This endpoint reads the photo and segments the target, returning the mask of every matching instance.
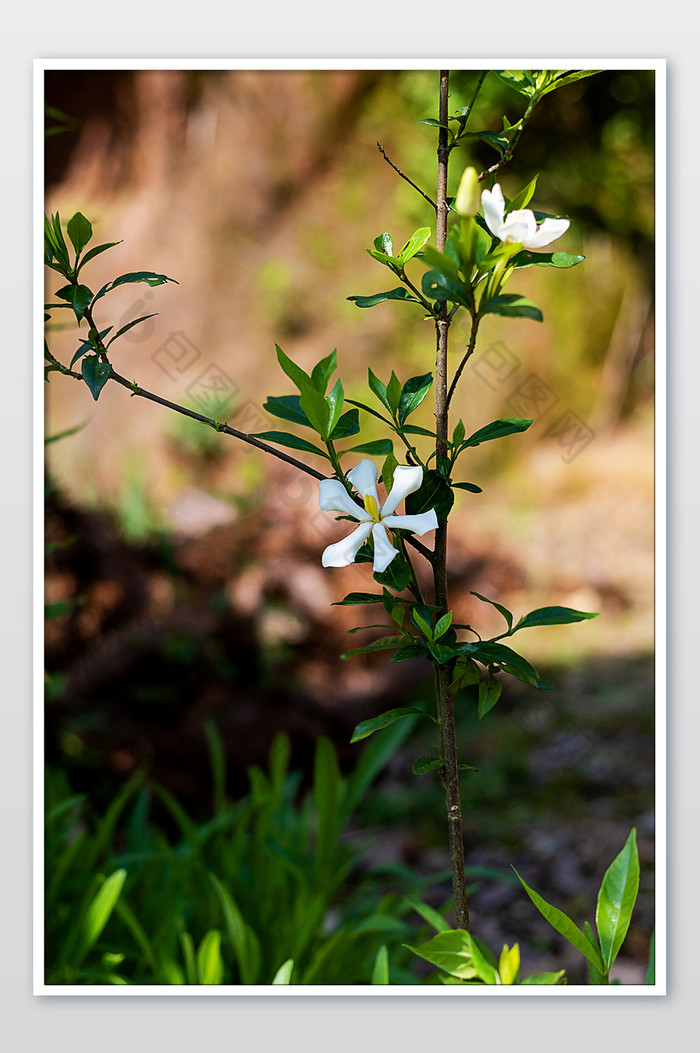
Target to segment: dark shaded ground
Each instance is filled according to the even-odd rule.
[[[329,608],[333,598],[318,565],[318,536],[304,536],[294,519],[271,507],[233,521],[130,546],[107,517],[70,508],[54,491],[47,508],[47,603],[58,604],[46,630],[47,759],[68,770],[73,787],[104,808],[129,773],[142,764],[196,816],[209,808],[210,771],[204,723],[213,720],[225,745],[230,795],[245,792],[247,766],[264,763],[273,736],[283,728],[291,737],[294,764],[308,772],[316,738],[331,737],[346,770],[356,762],[359,747],[348,744],[355,723],[392,706],[429,702],[430,684],[412,662],[389,666],[385,660],[341,662],[338,656],[348,645],[347,627],[362,622],[366,609]],[[472,698],[458,698],[460,758],[480,770],[464,776],[463,799],[467,860],[474,883],[471,902],[474,931],[493,948],[519,941],[525,972],[567,966],[571,982],[585,982],[578,958],[539,916],[514,879],[511,864],[551,902],[566,910],[580,924],[593,920],[596,892],[604,872],[636,825],[642,868],[640,896],[618,973],[623,983],[642,983],[653,919],[654,759],[653,661],[645,656],[595,659],[580,667],[539,670],[556,689],[540,693],[508,678],[498,709],[478,723]],[[367,863],[402,864],[425,876],[439,873],[449,865],[443,845],[443,803],[437,777],[411,775],[412,761],[431,751],[430,733],[417,728],[388,766],[371,801],[359,815],[352,838],[367,846]],[[453,568],[453,589],[511,588],[521,573],[517,565],[457,550]],[[448,879],[437,882],[426,898],[441,907],[451,892]]]

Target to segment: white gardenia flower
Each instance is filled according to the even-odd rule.
[[[565,233],[570,224],[568,219],[546,218],[538,228],[533,211],[526,209],[515,210],[505,216],[505,200],[499,184],[495,184],[492,190],[485,189],[482,193],[481,198],[485,221],[492,234],[503,242],[510,244],[520,244],[527,249],[541,248],[551,243]]]
[[[354,562],[358,551],[371,534],[374,545],[373,571],[379,573],[384,572],[398,553],[388,537],[387,529],[404,529],[421,536],[439,525],[435,509],[415,515],[395,515],[395,510],[403,499],[420,488],[423,477],[423,467],[399,465],[394,471],[392,488],[380,509],[376,487],[378,469],[372,461],[364,459],[348,473],[347,478],[363,498],[364,508],[360,507],[350,496],[342,482],[337,479],[326,479],[319,482],[319,505],[322,510],[343,512],[359,520],[359,526],[344,539],[327,547],[322,554],[322,566],[327,567],[345,567]]]

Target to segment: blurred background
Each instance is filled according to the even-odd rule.
[[[587,258],[571,271],[531,268],[511,278],[509,288],[535,300],[545,321],[487,319],[453,405],[470,432],[501,416],[533,417],[530,431],[471,450],[464,475],[484,492],[458,496],[450,534],[451,602],[458,616],[488,634],[501,631],[498,613],[469,594],[473,589],[521,613],[550,603],[601,612],[591,623],[532,630],[518,644],[554,689],[545,694],[508,679],[498,709],[478,723],[471,695],[458,698],[462,760],[479,768],[463,789],[468,864],[492,876],[475,884],[472,909],[485,942],[519,939],[547,961],[563,948],[504,874],[511,863],[553,903],[586,912],[605,869],[636,825],[643,867],[641,896],[620,970],[623,982],[640,983],[653,919],[654,71],[609,70],[544,97],[499,181],[510,198],[540,172],[534,208],[571,217],[571,227],[556,247]],[[79,210],[94,223],[94,243],[120,242],[87,266],[82,277],[94,290],[118,274],[142,269],[165,273],[179,284],[125,286],[101,301],[100,327],[159,312],[113,345],[118,372],[158,394],[252,433],[277,426],[262,407],[267,396],[292,392],[274,357],[275,342],[305,369],[335,348],[347,397],[367,401],[367,366],[386,380],[393,368],[401,379],[433,369],[434,333],[415,304],[385,303],[364,311],[346,298],[393,288],[390,274],[364,252],[384,230],[401,246],[419,226],[435,225],[429,205],[382,159],[377,142],[399,169],[433,195],[436,130],[418,122],[437,115],[437,71],[47,70],[46,209],[67,220]],[[422,669],[369,656],[340,661],[362,617],[329,604],[367,585],[367,569],[322,570],[321,550],[343,532],[317,508],[316,482],[230,439],[107,384],[97,405],[86,387],[54,373],[46,389],[46,434],[82,429],[47,446],[47,760],[98,809],[107,807],[124,781],[142,766],[198,819],[210,809],[208,727],[215,726],[226,757],[226,790],[234,798],[247,792],[249,765],[264,763],[276,732],[288,733],[293,766],[308,774],[319,735],[334,741],[342,770],[351,770],[362,748],[348,743],[355,723],[393,706],[427,703],[432,688]],[[427,875],[447,866],[438,780],[410,775],[411,761],[430,750],[429,734],[418,727],[393,754],[347,837],[375,830],[369,853]],[[493,131],[522,114],[523,99],[491,75],[480,93],[471,127]],[[485,168],[498,158],[488,143],[476,139],[452,152],[449,193],[454,193],[465,164]],[[450,113],[470,102],[477,72],[453,71]],[[52,324],[48,343],[59,359],[69,362],[76,347],[75,329]],[[463,319],[451,327],[451,361],[456,368],[467,336]],[[366,414],[362,442],[382,436]],[[431,427],[428,399],[414,421]],[[47,271],[49,299],[61,282]]]

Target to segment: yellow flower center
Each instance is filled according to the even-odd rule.
[[[366,510],[370,515],[375,523],[380,523],[380,514],[377,499],[371,494],[366,494],[364,497],[364,505]]]

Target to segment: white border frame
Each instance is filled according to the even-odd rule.
[[[595,997],[662,996],[666,994],[667,954],[666,721],[667,717],[666,610],[667,405],[666,290],[666,61],[661,59],[501,58],[438,58],[269,59],[239,58],[233,59],[59,58],[34,60],[34,169],[33,174],[34,232],[33,298],[34,302],[33,471],[33,782],[33,993],[40,996],[175,997],[319,996],[404,997]],[[44,196],[43,74],[46,70],[137,69],[259,70],[437,69],[646,69],[655,71],[655,285],[655,543],[656,729],[655,938],[656,982],[654,986],[529,986],[487,987],[467,991],[465,987],[373,986],[279,986],[263,985],[206,987],[67,985],[59,987],[44,984],[44,922],[43,899],[44,873],[44,817],[43,564],[44,383],[43,364],[43,226]]]

